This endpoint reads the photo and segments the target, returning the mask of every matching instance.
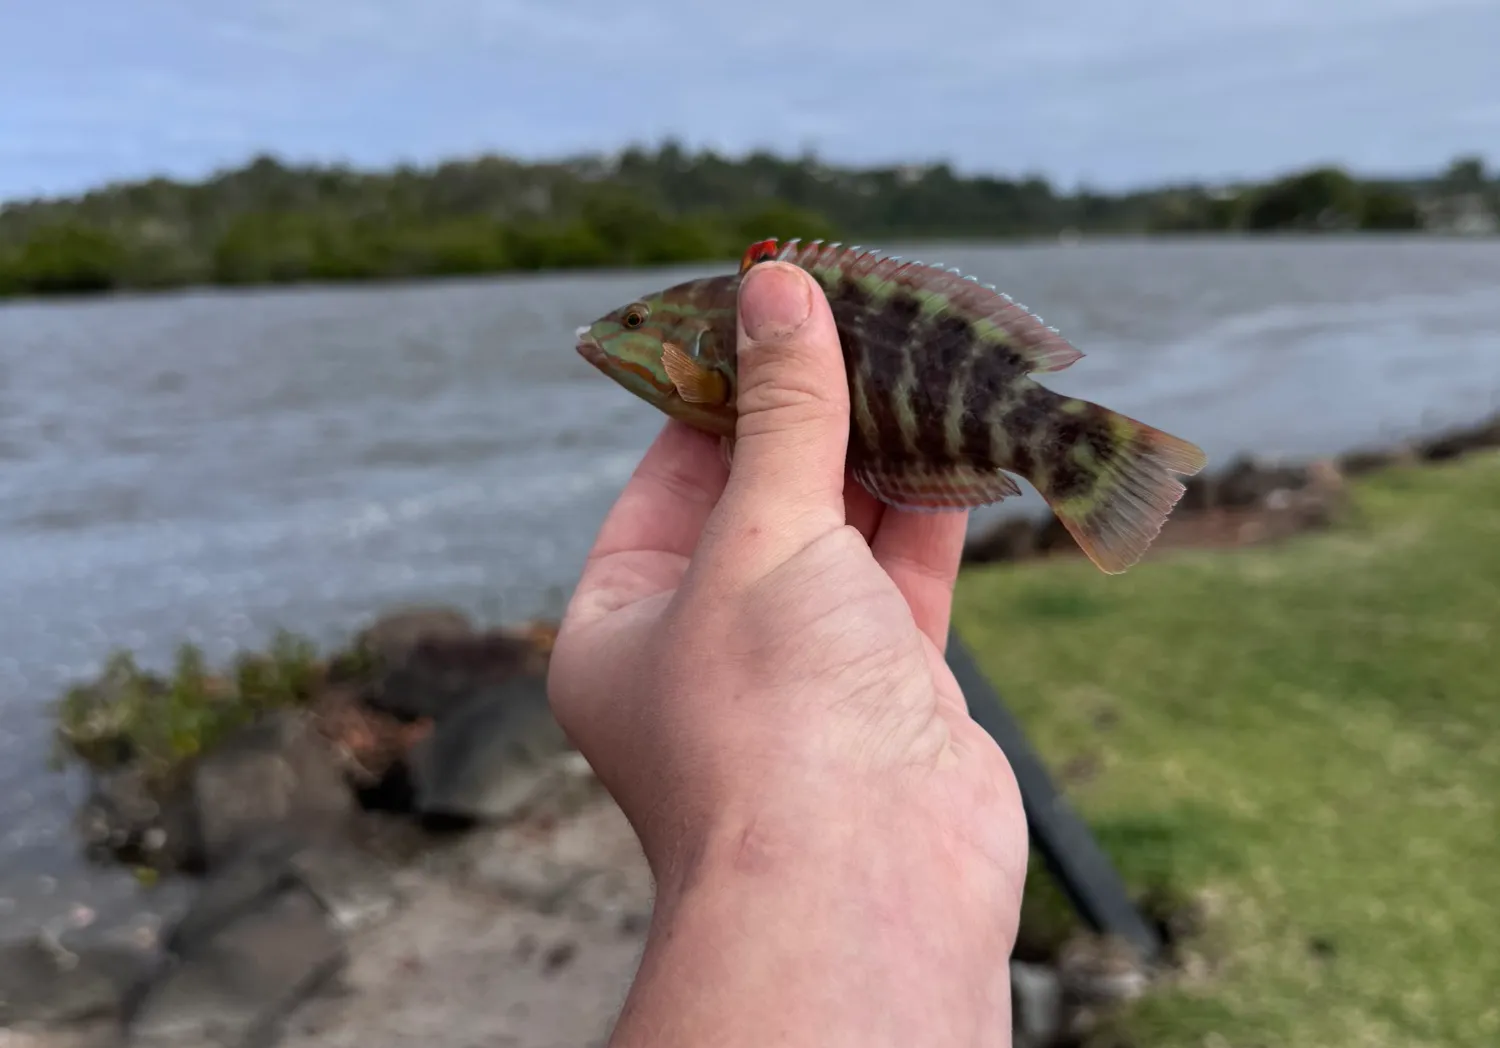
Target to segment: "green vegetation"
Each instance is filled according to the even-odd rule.
[[[732,259],[760,236],[819,238],[882,243],[915,239],[990,239],[1054,235],[1066,229],[1105,234],[1238,231],[1438,228],[1451,221],[1442,204],[1471,196],[1484,214],[1500,213],[1500,184],[1477,159],[1461,158],[1440,178],[1402,182],[1363,182],[1336,168],[1318,168],[1264,185],[1170,187],[1113,195],[1090,191],[1060,192],[1042,178],[961,177],[945,164],[855,170],[758,153],[739,159],[686,151],[670,141],[652,152],[635,147],[614,158],[589,157],[549,163],[525,163],[494,157],[364,174],[341,166],[289,166],[267,156],[195,184],[161,178],[107,186],[76,198],[17,202],[0,209],[0,295],[76,293],[207,284],[239,285],[380,279],[579,267],[609,267]]]
[[[1111,1032],[1127,1043],[1163,1048],[1259,1043],[1334,1048],[1387,1044],[1476,1048],[1500,1043],[1500,956],[1491,947],[1500,907],[1493,885],[1500,854],[1500,706],[1494,653],[1500,621],[1500,452],[1480,451],[1444,463],[1395,467],[1353,481],[1351,509],[1335,529],[1267,548],[1162,553],[1122,576],[1105,577],[1080,557],[967,569],[960,579],[954,612],[959,629],[1134,889],[1158,916],[1190,914],[1194,933],[1178,945],[1179,968],[1127,1012]],[[307,640],[281,633],[266,652],[242,655],[221,673],[208,670],[199,651],[185,645],[168,677],[141,671],[128,653],[116,652],[98,681],[72,689],[60,702],[57,734],[63,755],[103,769],[137,761],[154,783],[263,710],[312,703],[327,681],[359,681],[379,667],[373,651],[358,642],[324,660]],[[1043,950],[1066,935],[1071,918],[1037,862],[1028,887],[1020,953]]]
[[[199,649],[187,643],[180,647],[173,672],[167,677],[141,669],[129,651],[115,650],[97,680],[69,688],[57,705],[56,761],[78,760],[100,770],[135,764],[152,785],[167,781],[184,760],[212,747],[229,733],[269,710],[309,705],[327,680],[351,680],[371,667],[368,654],[356,646],[324,663],[309,640],[284,631],[278,633],[265,652],[243,652],[224,673],[209,670]]]
[[[1273,548],[1166,554],[1117,577],[1102,576],[1081,559],[973,569],[960,579],[955,621],[982,662],[1133,886],[1193,895],[1204,904],[1206,930],[1191,946],[1200,961],[1138,1003],[1123,1021],[1129,1043],[1165,1048],[1220,1044],[1489,1046],[1500,1042],[1500,957],[1493,945],[1500,918],[1495,872],[1500,864],[1500,680],[1495,655],[1500,625],[1500,454],[1485,451],[1441,466],[1401,468],[1357,480],[1350,523]],[[1036,879],[1034,910],[1047,910],[1044,882]]]

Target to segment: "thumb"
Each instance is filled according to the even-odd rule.
[[[822,289],[805,270],[784,261],[753,265],[740,285],[738,314],[737,419],[731,469],[725,493],[737,516],[752,527],[765,527],[797,549],[818,535],[845,522],[843,492],[850,409],[845,361],[831,311]]]

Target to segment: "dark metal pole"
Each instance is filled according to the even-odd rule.
[[[1162,943],[1153,926],[1140,915],[1117,871],[1088,828],[1055,787],[1045,765],[956,632],[950,627],[946,659],[963,693],[972,718],[994,738],[1010,762],[1020,789],[1032,839],[1046,866],[1074,907],[1096,933],[1120,936],[1137,948],[1148,963],[1158,958]]]

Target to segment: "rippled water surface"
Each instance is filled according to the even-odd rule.
[[[572,351],[572,329],[637,294],[706,270],[677,269],[350,288],[177,294],[155,297],[0,306],[0,911],[38,909],[82,889],[65,823],[79,783],[47,772],[44,704],[65,682],[94,670],[110,646],[127,644],[158,665],[186,637],[219,658],[283,625],[335,641],[393,601],[447,601],[494,619],[558,610],[600,519],[662,419],[586,366]],[[1215,460],[1245,450],[1271,454],[1315,454],[1479,416],[1500,404],[1500,242],[1368,239],[909,249],[900,253],[957,266],[1011,293],[1072,339],[1088,356],[1046,384],[1097,399],[1201,443]],[[1040,506],[1030,493],[1015,508]]]

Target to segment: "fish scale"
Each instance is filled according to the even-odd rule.
[[[578,330],[577,352],[625,388],[670,416],[723,439],[731,449],[736,415],[736,317],[740,282],[752,266],[775,260],[802,268],[816,280],[826,296],[845,357],[851,414],[847,464],[852,477],[875,497],[898,509],[922,512],[963,511],[1021,494],[1016,476],[1035,487],[1087,556],[1104,572],[1118,573],[1140,560],[1184,492],[1178,477],[1194,475],[1207,463],[1200,447],[1096,403],[1055,393],[1029,376],[1066,369],[1084,356],[1055,329],[1005,293],[958,270],[835,243],[767,240],[746,248],[737,272],[686,281],[625,304]]]

